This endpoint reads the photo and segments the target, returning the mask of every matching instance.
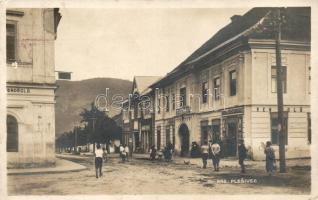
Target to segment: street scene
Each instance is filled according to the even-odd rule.
[[[63,8],[7,8],[6,13],[6,45],[7,71],[6,94],[7,100],[6,115],[7,195],[170,195],[215,194],[235,195],[265,194],[310,195],[312,191],[311,164],[312,131],[311,120],[311,7],[285,7],[220,8]]]
[[[229,195],[238,194],[262,194],[266,193],[277,194],[293,194],[302,195],[310,193],[310,160],[298,160],[288,161],[288,172],[285,174],[279,174],[269,177],[264,170],[264,162],[247,162],[247,172],[242,175],[237,161],[229,160],[221,160],[221,168],[219,172],[213,172],[211,159],[209,161],[207,169],[202,169],[201,159],[185,159],[189,164],[184,164],[184,159],[176,158],[172,162],[158,161],[150,161],[147,155],[137,155],[130,161],[123,163],[117,154],[113,154],[103,166],[103,176],[99,179],[95,178],[94,156],[57,155],[59,158],[63,158],[85,166],[88,168],[77,172],[44,173],[36,174],[17,174],[8,176],[8,192],[13,195],[78,195],[85,194],[89,195],[100,194],[123,194],[127,195],[156,194],[225,194]]]

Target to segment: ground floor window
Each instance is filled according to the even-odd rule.
[[[311,113],[307,113],[307,130],[308,128],[307,132],[308,144],[311,144]]]
[[[275,113],[271,113],[271,140],[272,144],[277,145],[279,145],[279,132],[278,119],[278,115],[276,111]],[[285,139],[284,141],[286,146],[288,143],[288,133],[287,129],[288,123],[288,113],[286,112],[284,112],[283,126],[285,131]]]
[[[209,129],[208,122],[206,119],[205,121],[201,121],[201,145],[204,144],[205,141],[208,142],[208,133]]]
[[[157,129],[157,149],[160,150],[161,146],[161,130],[159,126]]]
[[[167,146],[170,142],[171,144],[170,133],[170,126],[166,126],[166,144]]]
[[[219,119],[214,119],[216,120],[212,120],[212,140],[214,141],[222,139],[220,137],[220,130],[221,120]]]
[[[14,116],[10,115],[7,115],[7,152],[18,152],[18,124],[17,120]]]

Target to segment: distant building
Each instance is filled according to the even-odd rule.
[[[210,39],[173,70],[160,80],[151,86],[154,89],[158,88],[155,94],[156,103],[154,139],[158,148],[173,140],[176,152],[182,155],[189,155],[192,142],[202,143],[208,140],[221,140],[223,154],[228,157],[237,156],[237,145],[239,140],[244,140],[253,159],[264,159],[263,144],[267,141],[271,141],[278,157],[278,138],[275,45],[273,28],[269,25],[270,8],[253,8],[242,16],[235,16],[231,18],[232,22],[220,30]],[[288,131],[286,139],[286,158],[306,157],[310,156],[311,130],[310,119],[310,25],[310,8],[287,8],[283,14],[286,18],[286,22],[283,26],[281,47],[282,52],[285,124]]]
[[[149,86],[160,79],[162,77],[156,76],[135,76],[133,82],[132,91],[127,101],[124,102],[124,108],[122,112],[123,118],[123,142],[126,144],[131,144],[134,152],[148,152],[152,144],[154,144],[153,136],[154,116],[153,108],[154,96],[154,92]]]
[[[53,8],[41,9],[8,9],[6,12],[6,34],[7,44],[6,48],[7,66],[7,149],[8,167],[46,166],[55,163],[55,116],[54,111],[55,97],[54,93],[56,88],[55,81],[54,46],[56,35],[57,27],[61,17],[58,9]]]

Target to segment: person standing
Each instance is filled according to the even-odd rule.
[[[126,146],[125,144],[124,151],[126,155],[126,160],[129,161],[128,159],[129,153],[129,148],[127,144]]]
[[[243,140],[241,140],[238,146],[238,152],[239,160],[239,164],[241,167],[241,173],[245,173],[245,168],[244,161],[246,158],[247,154],[247,150],[246,148]]]
[[[220,150],[220,146],[216,140],[215,143],[214,141],[211,147],[212,157],[212,162],[214,167],[214,171],[219,171],[220,154],[221,148]]]
[[[156,155],[157,151],[156,153],[156,149],[155,145],[152,145],[150,154],[150,158],[153,162],[155,159]]]
[[[207,165],[207,161],[209,154],[209,146],[208,146],[206,141],[205,140],[202,146],[201,144],[201,155],[203,163],[203,168],[205,169]]]
[[[96,147],[97,149],[95,151],[95,164],[96,178],[98,178],[102,176],[102,171],[103,155],[103,150],[101,148],[100,144],[97,144]]]
[[[264,152],[264,153],[266,157],[266,170],[269,175],[270,176],[271,176],[274,170],[275,158],[275,154],[274,150],[271,146],[271,142],[269,141],[266,142],[266,146]]]

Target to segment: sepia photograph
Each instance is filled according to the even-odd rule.
[[[79,7],[6,7],[2,25],[6,33],[3,55],[5,59],[5,101],[2,143],[6,150],[3,162],[6,169],[4,176],[7,196],[80,195],[271,195],[310,195],[312,191],[312,139],[311,70],[312,6],[287,6],[268,7],[264,6],[238,7]]]

